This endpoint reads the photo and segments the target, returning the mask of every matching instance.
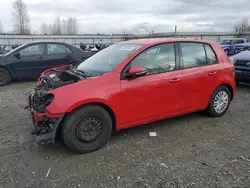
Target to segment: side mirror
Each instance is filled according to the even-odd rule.
[[[145,75],[147,72],[147,70],[145,68],[137,66],[133,67],[132,66],[129,70],[129,76],[133,77],[137,77]]]
[[[20,53],[18,52],[19,53],[15,53],[14,56],[18,59],[22,58],[21,57]]]

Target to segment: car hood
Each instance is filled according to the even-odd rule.
[[[73,66],[73,64],[69,64],[71,65],[64,65],[57,67],[52,68],[45,71],[40,74],[40,78],[43,77],[49,76],[51,74],[59,71],[68,70],[72,68]]]
[[[250,51],[246,50],[248,51],[243,51],[237,54],[232,56],[234,58],[232,59],[239,60],[243,60],[250,61]]]

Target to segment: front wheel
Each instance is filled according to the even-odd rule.
[[[209,104],[207,110],[208,115],[214,117],[220,117],[224,115],[228,109],[231,101],[231,93],[229,89],[225,86],[221,86],[215,90],[210,99]]]
[[[85,153],[94,151],[99,149],[104,146],[107,141],[111,135],[112,129],[112,121],[110,116],[108,112],[104,109],[96,105],[90,105],[92,106],[87,106],[76,110],[67,116],[63,124],[62,134],[64,142],[68,148],[80,153]]]
[[[5,69],[4,68],[0,68],[0,86],[3,86],[8,84],[11,80],[11,76],[9,72]]]

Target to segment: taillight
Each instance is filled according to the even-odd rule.
[[[235,61],[233,57],[229,57],[230,60],[233,66],[235,63]]]

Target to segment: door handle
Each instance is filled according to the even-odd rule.
[[[214,72],[209,72],[208,75],[211,76],[212,76],[216,74],[215,70]]]
[[[168,81],[171,83],[176,83],[180,81],[180,78],[174,78]]]

